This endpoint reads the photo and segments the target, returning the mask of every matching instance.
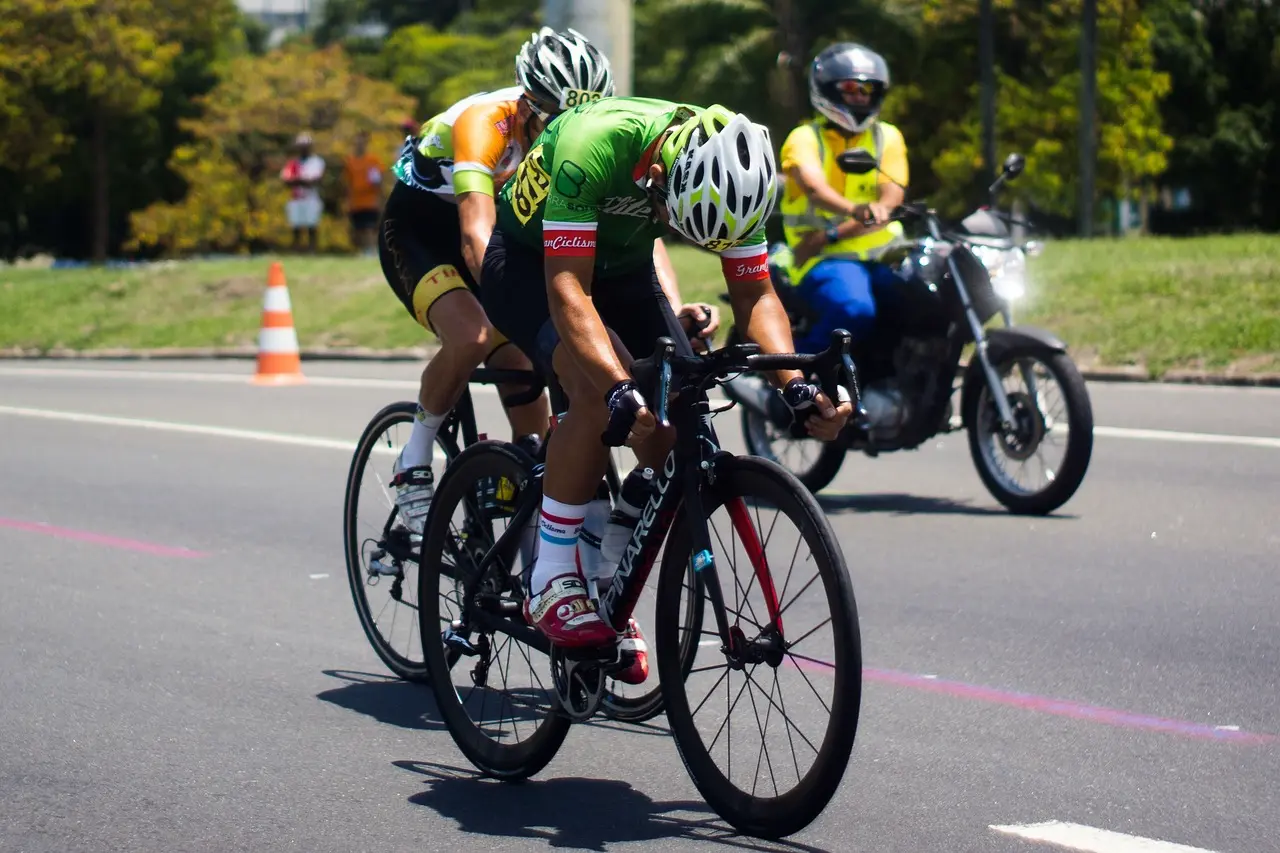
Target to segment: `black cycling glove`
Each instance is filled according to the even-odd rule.
[[[808,433],[804,425],[810,416],[817,414],[816,399],[821,389],[816,385],[800,377],[795,377],[788,382],[781,392],[782,398],[792,415],[792,421],[790,425],[790,431],[793,437],[806,437]]]
[[[602,443],[610,447],[623,446],[630,433],[638,412],[647,405],[635,382],[628,379],[617,382],[604,397],[609,410],[608,426],[601,436]]]

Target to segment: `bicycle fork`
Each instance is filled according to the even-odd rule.
[[[748,639],[738,622],[730,626],[724,594],[718,575],[702,500],[698,474],[694,472],[686,492],[685,504],[690,524],[693,552],[691,559],[698,581],[710,599],[722,645],[721,650],[726,656],[731,667],[741,669],[745,664],[764,662],[776,667],[781,661],[785,650],[778,598],[760,539],[742,498],[736,496],[725,503],[735,534],[742,543],[752,565],[755,580],[760,586],[770,620],[755,639]],[[750,594],[752,583],[743,592],[743,598]]]

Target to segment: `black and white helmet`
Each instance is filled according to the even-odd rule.
[[[608,58],[581,34],[572,29],[560,33],[544,26],[527,40],[516,57],[516,71],[518,82],[544,112],[556,114],[582,103],[613,95],[615,87]]]
[[[832,45],[817,55],[810,67],[809,78],[810,99],[814,108],[838,126],[854,133],[863,131],[878,115],[891,82],[887,63],[881,55],[860,44],[845,42]],[[851,106],[845,102],[841,87],[847,80],[871,85],[870,102],[865,106]]]

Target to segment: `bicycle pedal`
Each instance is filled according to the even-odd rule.
[[[396,577],[401,575],[401,570],[393,563],[389,565],[382,562],[381,559],[376,558],[370,561],[368,570],[371,575],[375,575]]]
[[[478,656],[481,652],[470,641],[450,628],[442,632],[442,641],[445,646],[457,651],[463,655],[471,657]]]

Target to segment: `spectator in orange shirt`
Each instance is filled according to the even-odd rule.
[[[376,233],[382,198],[382,180],[385,166],[379,158],[367,152],[369,134],[363,131],[356,139],[354,153],[345,157],[344,180],[347,189],[348,211],[353,243],[365,254],[373,254],[375,250]]]

